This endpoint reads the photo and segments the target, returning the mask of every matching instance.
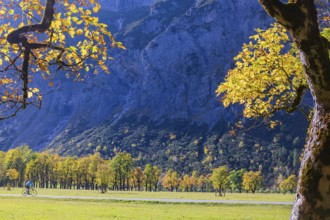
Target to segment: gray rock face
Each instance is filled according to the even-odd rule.
[[[245,1],[201,1],[191,8],[181,17],[172,21],[165,31],[160,34],[155,38],[142,50],[141,57],[141,61],[144,71],[142,77],[143,81],[139,92],[136,93],[139,106],[140,107],[150,110],[150,117],[157,120],[164,118],[184,118],[199,123],[205,123],[211,125],[219,120],[224,114],[223,109],[220,103],[216,101],[215,92],[217,86],[232,63],[232,59],[243,43],[253,31],[254,25],[259,26],[250,18],[264,15],[262,11],[258,11],[258,5]]]
[[[112,11],[115,11],[131,9],[141,6],[147,6],[153,3],[155,1],[153,0],[99,0],[99,2],[102,6],[102,8]]]
[[[74,83],[69,79],[64,79],[60,77],[52,93],[44,97],[45,101],[41,110],[31,108],[21,113],[15,118],[0,122],[0,144],[5,149],[27,143],[33,148],[40,149],[50,146],[55,147],[59,144],[76,143],[75,136],[85,130],[97,127],[101,125],[114,126],[123,119],[131,116],[144,118],[157,123],[165,121],[185,120],[193,124],[205,124],[211,127],[220,121],[228,122],[233,119],[232,109],[224,109],[215,96],[215,90],[233,63],[233,58],[253,32],[254,28],[267,26],[270,22],[267,16],[260,6],[256,1],[235,0],[233,1],[215,0],[186,1],[176,0],[159,1],[146,8],[138,7],[152,4],[152,0],[120,0],[108,1],[104,0],[100,3],[107,7],[114,6],[119,12],[108,26],[118,29],[117,39],[122,40],[129,50],[123,51],[113,51],[116,55],[114,62],[110,64],[111,75],[90,76],[84,83]],[[104,10],[103,20],[107,21],[108,12]],[[129,15],[127,11],[120,10],[130,8]]]

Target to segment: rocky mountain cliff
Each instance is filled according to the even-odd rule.
[[[238,107],[224,109],[215,95],[215,90],[224,77],[229,68],[233,67],[233,58],[256,28],[266,28],[272,22],[256,1],[235,0],[231,1],[219,0],[166,0],[162,1],[140,0],[112,1],[102,0],[103,8],[100,19],[107,23],[117,39],[122,41],[128,49],[124,51],[114,51],[116,58],[110,67],[111,75],[102,74],[95,76],[91,76],[82,83],[76,83],[59,75],[53,91],[44,97],[44,102],[41,110],[30,108],[11,120],[0,121],[0,143],[3,150],[26,143],[36,150],[50,149],[61,154],[87,154],[99,151],[106,157],[110,157],[119,151],[128,150],[142,163],[151,162],[167,166],[182,166],[187,171],[197,168],[208,169],[217,164],[230,163],[235,167],[249,167],[257,169],[265,162],[261,157],[258,161],[258,155],[254,146],[262,143],[265,147],[275,143],[273,138],[277,135],[281,136],[276,143],[292,148],[294,139],[303,135],[307,124],[302,120],[298,129],[292,129],[291,137],[286,137],[281,130],[269,131],[262,129],[252,135],[243,134],[235,140],[227,134],[240,112]],[[230,150],[223,150],[221,146],[232,146],[233,140],[239,144],[241,140],[246,148],[238,148],[239,154],[249,154],[245,157],[230,157]],[[301,149],[303,141],[294,147]],[[274,166],[271,160],[267,166]],[[293,155],[288,163],[293,163]],[[288,121],[295,119],[294,115]]]
[[[118,11],[122,10],[133,9],[142,6],[147,6],[151,5],[154,1],[155,0],[101,0],[97,1],[102,5],[102,8],[112,11]]]

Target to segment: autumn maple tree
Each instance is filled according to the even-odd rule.
[[[244,46],[243,52],[236,58],[238,62],[242,62],[246,65],[238,64],[229,74],[225,83],[218,88],[218,94],[224,93],[223,100],[226,104],[239,103],[245,105],[244,114],[248,117],[260,116],[267,117],[272,115],[278,110],[284,110],[291,112],[299,106],[304,90],[309,89],[314,101],[314,107],[304,152],[301,162],[296,198],[291,215],[291,220],[330,219],[330,199],[329,195],[330,183],[330,77],[330,67],[329,50],[330,46],[328,29],[322,29],[323,24],[329,22],[328,0],[291,0],[287,1],[273,0],[259,0],[259,2],[271,17],[275,19],[290,35],[296,48],[294,53],[285,50],[286,46],[278,46],[284,43],[286,37],[277,31],[264,37],[271,44],[276,46],[269,47],[265,43],[261,49],[252,44]],[[250,93],[236,92],[241,89],[247,89]],[[268,54],[263,58],[259,51],[264,51]],[[324,11],[328,15],[321,20]],[[278,39],[283,42],[277,45]],[[262,59],[269,59],[265,63]],[[319,11],[324,6],[325,10]],[[301,64],[297,61],[299,57]],[[235,89],[233,85],[240,88]]]
[[[291,194],[296,190],[297,184],[297,177],[294,175],[290,175],[289,177],[281,182],[279,186],[280,186],[280,189],[284,192],[282,193],[290,192]]]
[[[303,67],[299,59],[299,55],[296,49],[290,45],[291,41],[285,29],[276,23],[266,30],[256,29],[257,34],[250,37],[251,41],[243,45],[242,50],[234,59],[236,61],[235,68],[229,71],[223,83],[217,88],[217,94],[222,97],[222,101],[225,107],[236,103],[244,105],[243,113],[246,118],[259,117],[272,117],[276,111],[283,110],[288,112],[292,112],[298,108],[305,92],[308,88],[306,80],[304,76]]]
[[[108,54],[111,47],[125,48],[120,42],[116,42],[112,35],[108,30],[106,24],[100,22],[95,15],[100,9],[100,4],[95,0],[78,0],[74,1],[66,0],[24,0],[20,1],[12,0],[0,0],[0,42],[1,46],[0,57],[0,119],[4,119],[16,115],[18,111],[25,108],[29,105],[34,105],[40,107],[42,100],[41,86],[37,86],[36,83],[45,80],[50,86],[54,86],[53,79],[57,72],[65,73],[68,77],[72,77],[76,80],[82,80],[87,74],[91,73],[96,74],[100,71],[110,73],[106,64],[108,60],[114,59]]]
[[[228,183],[228,179],[227,178],[229,173],[228,171],[228,167],[226,166],[220,166],[220,167],[213,169],[212,174],[210,178],[212,182],[212,184],[214,188],[218,193],[219,196],[225,195],[225,190]]]
[[[242,185],[245,190],[250,191],[254,194],[256,190],[258,190],[262,185],[263,178],[260,171],[255,171],[257,172],[252,171],[248,171],[250,172],[245,172],[243,175],[243,180]]]
[[[304,70],[297,50],[293,44],[285,28],[274,22],[267,30],[256,29],[257,34],[250,36],[251,41],[243,45],[242,49],[235,58],[235,68],[229,70],[224,82],[220,84],[216,91],[225,107],[234,104],[239,104],[243,105],[243,114],[245,118],[255,118],[260,117],[270,119],[277,112],[282,110],[291,113],[297,110],[303,112],[308,118],[310,112],[308,107],[302,103],[305,93],[309,88],[304,74]],[[324,28],[320,34],[325,38],[330,40],[330,28]],[[277,124],[276,121],[267,120],[272,128]]]

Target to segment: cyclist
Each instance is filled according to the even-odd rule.
[[[31,179],[27,179],[29,180],[25,183],[25,186],[27,190],[27,194],[30,195],[30,188],[33,187],[33,183],[32,183]]]

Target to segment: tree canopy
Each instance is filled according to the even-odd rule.
[[[221,83],[217,90],[217,95],[222,95],[222,101],[225,107],[231,104],[239,103],[244,106],[243,114],[246,118],[257,117],[265,117],[272,116],[277,110],[283,110],[291,112],[298,108],[305,91],[308,87],[304,74],[303,68],[296,50],[293,46],[292,48],[290,39],[285,29],[278,24],[274,23],[268,30],[256,29],[257,34],[250,37],[251,41],[243,45],[242,49],[234,59],[236,61],[235,68],[229,71],[225,79],[225,82]]]
[[[217,88],[216,93],[225,107],[235,104],[243,105],[243,116],[246,118],[263,118],[272,128],[279,124],[277,120],[270,120],[275,113],[279,111],[283,111],[291,113],[297,110],[301,112],[310,120],[312,115],[312,107],[309,102],[303,102],[306,93],[309,89],[303,65],[300,59],[300,53],[285,27],[276,22],[267,29],[256,29],[256,34],[250,36],[250,41],[242,46],[242,49],[235,58],[235,67],[229,70],[225,79]],[[330,30],[329,25],[330,11],[327,0],[317,0],[318,19],[322,38],[326,40],[330,40]],[[241,121],[237,125],[242,126]]]
[[[213,170],[212,174],[210,178],[212,182],[213,187],[217,190],[220,196],[222,196],[222,192],[225,193],[225,189],[228,182],[228,176],[229,172],[228,171],[228,167],[224,166],[221,166],[218,168],[213,169]]]
[[[267,118],[273,116],[275,112],[282,110],[290,113],[298,109],[305,112],[305,106],[301,106],[305,92],[308,88],[303,66],[300,60],[299,54],[292,42],[285,28],[277,23],[273,23],[267,30],[256,29],[257,34],[250,36],[251,41],[243,45],[242,49],[235,58],[235,68],[229,70],[224,82],[220,84],[216,91],[217,95],[221,97],[221,100],[226,107],[232,104],[240,104],[244,106],[243,114],[245,118],[265,117]],[[330,28],[323,28],[321,33],[324,38],[330,39]],[[276,125],[272,121],[271,126]],[[325,20],[329,17],[323,16]]]
[[[100,71],[110,73],[106,64],[108,60],[114,59],[109,54],[109,47],[125,48],[120,42],[116,42],[111,32],[107,30],[107,25],[99,21],[99,18],[95,16],[100,9],[100,4],[95,0],[80,0],[76,1],[64,0],[25,0],[21,1],[9,0],[0,0],[0,43],[1,47],[0,56],[0,119],[11,117],[17,114],[19,110],[24,109],[29,105],[34,105],[40,107],[42,100],[42,93],[37,83],[44,79],[50,86],[54,86],[53,78],[58,71],[65,72],[67,77],[72,77],[76,80],[82,80],[87,74],[92,73],[96,74]]]
[[[284,192],[282,193],[290,192],[291,194],[296,190],[297,184],[297,177],[294,175],[290,175],[287,179],[283,180],[280,184],[280,189]]]
[[[242,184],[244,189],[253,193],[262,186],[263,177],[262,176],[260,171],[248,171],[250,172],[245,172],[243,175],[243,182]]]

